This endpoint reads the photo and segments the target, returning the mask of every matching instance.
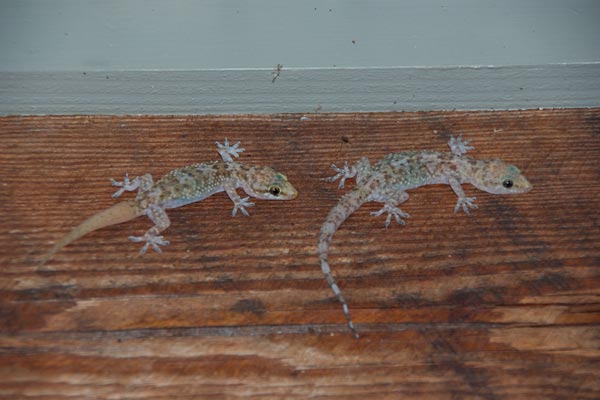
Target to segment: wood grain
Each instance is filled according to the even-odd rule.
[[[198,398],[379,399],[595,399],[600,398],[600,162],[600,109],[526,111],[329,114],[258,116],[61,116],[0,118],[0,397],[33,399],[112,398],[194,399]],[[448,134],[461,132],[477,147],[471,154],[483,158],[499,157],[520,167],[535,187],[531,193],[517,196],[493,196],[466,186],[467,194],[477,196],[478,209],[470,216],[452,214],[455,198],[448,186],[415,189],[402,209],[412,214],[406,225],[383,228],[383,219],[368,215],[379,206],[367,203],[342,226],[333,241],[329,259],[363,337],[356,341],[347,330],[343,314],[321,274],[315,251],[320,224],[343,192],[321,179],[331,175],[330,164],[367,156],[373,161],[388,153],[408,149],[445,150]],[[149,172],[157,177],[180,165],[217,158],[213,142],[225,138],[243,141],[242,162],[269,165],[286,173],[301,194],[292,202],[256,201],[249,218],[230,217],[231,201],[223,194],[170,212],[169,245],[163,254],[139,255],[127,236],[143,232],[151,223],[144,218],[92,233],[64,249],[43,269],[35,262],[58,238],[89,215],[114,203],[108,179]]]

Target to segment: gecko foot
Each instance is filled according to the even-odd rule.
[[[468,146],[469,141],[462,139],[462,134],[459,134],[456,138],[451,135],[448,144],[450,148],[452,153],[458,156],[462,156],[462,155],[467,153],[467,151],[475,148],[472,146]]]
[[[246,197],[244,198],[239,200],[239,202],[236,202],[232,211],[232,216],[236,216],[238,209],[242,214],[246,216],[249,216],[249,214],[245,208],[246,207],[251,207],[255,204],[249,201],[250,197]]]
[[[410,216],[408,213],[404,212],[399,208],[391,205],[386,204],[381,210],[370,213],[374,216],[379,216],[386,212],[388,213],[385,223],[385,227],[388,228],[391,222],[391,218],[394,217],[394,218],[398,224],[402,225],[406,224],[403,218],[409,218]]]
[[[239,157],[239,153],[246,151],[244,148],[239,148],[240,143],[239,141],[233,145],[229,145],[228,139],[224,139],[224,143],[214,142],[217,146],[217,150],[220,155],[224,161],[228,162],[232,162],[234,160],[231,156],[235,157]]]
[[[332,182],[337,181],[335,180],[341,179],[337,189],[343,189],[345,184],[346,179],[354,177],[356,175],[356,171],[354,168],[350,169],[347,162],[344,162],[344,167],[340,168],[333,164],[330,166],[338,173],[332,177],[325,178],[325,181]]]
[[[114,199],[120,196],[126,191],[134,191],[139,187],[140,183],[138,178],[130,180],[127,173],[125,173],[124,181],[120,182],[110,178],[112,186],[120,187],[120,189],[115,192],[112,196]]]
[[[459,198],[454,209],[454,213],[457,213],[462,206],[462,208],[465,214],[470,214],[470,208],[474,209],[478,208],[476,204],[474,204],[476,197],[466,197],[462,198]]]
[[[140,250],[140,254],[145,254],[149,246],[153,246],[152,247],[156,253],[163,253],[159,246],[165,246],[169,244],[169,241],[165,240],[163,236],[158,236],[151,234],[146,233],[142,236],[129,236],[129,240],[133,242],[146,242]]]

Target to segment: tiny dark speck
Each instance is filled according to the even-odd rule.
[[[523,87],[520,87],[519,90],[523,90]]]
[[[109,76],[106,76],[106,80],[110,79],[109,78]]]
[[[87,75],[87,73],[85,71],[81,74],[86,75]]]
[[[351,41],[353,42],[351,43],[356,44],[356,41],[354,40]]]
[[[349,138],[345,136],[342,136],[341,139],[344,143],[349,143]]]

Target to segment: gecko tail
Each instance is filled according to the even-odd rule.
[[[322,271],[332,291],[333,291],[341,305],[349,327],[353,332],[355,337],[359,338],[358,332],[350,316],[349,309],[340,289],[332,275],[330,266],[328,262],[328,254],[329,246],[336,231],[347,218],[363,204],[368,200],[368,193],[361,190],[355,190],[343,196],[338,203],[330,212],[321,228],[318,241],[318,255]]]
[[[64,247],[81,237],[93,231],[109,226],[129,221],[140,215],[133,200],[128,200],[116,204],[109,208],[99,212],[93,215],[74,228],[58,242],[52,248],[40,261],[39,266],[43,266],[59,251]]]

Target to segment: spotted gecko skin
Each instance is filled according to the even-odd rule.
[[[318,255],[322,271],[333,292],[341,304],[349,327],[358,339],[359,335],[350,315],[348,306],[332,275],[328,259],[329,247],[334,234],[344,221],[363,204],[370,201],[383,203],[383,209],[370,213],[376,217],[386,213],[385,227],[389,227],[392,217],[399,224],[404,224],[409,215],[401,210],[398,205],[408,200],[409,196],[406,191],[427,185],[438,184],[449,184],[458,198],[454,211],[456,213],[461,209],[468,215],[471,208],[478,208],[474,203],[475,197],[467,197],[461,185],[468,183],[483,191],[495,194],[509,194],[524,193],[531,190],[532,186],[516,167],[498,159],[488,160],[480,160],[464,155],[468,150],[474,149],[460,135],[455,139],[452,135],[448,144],[452,152],[418,151],[409,151],[390,154],[384,157],[372,167],[366,157],[361,158],[350,168],[346,162],[342,168],[331,165],[338,175],[326,179],[332,182],[340,178],[339,188],[343,188],[346,179],[356,177],[356,185],[354,189],[342,197],[338,203],[330,212],[322,226],[318,240]]]
[[[216,193],[225,191],[234,204],[232,217],[239,211],[248,217],[246,208],[255,205],[246,197],[241,199],[236,190],[241,187],[250,197],[271,200],[290,200],[297,197],[297,191],[284,175],[268,167],[249,166],[232,160],[245,150],[239,147],[239,142],[231,146],[226,138],[223,144],[216,142],[217,150],[223,161],[199,163],[173,170],[154,184],[151,174],[146,174],[130,180],[126,173],[124,181],[120,182],[111,179],[112,185],[120,188],[113,194],[113,198],[119,197],[126,191],[138,191],[135,199],[121,202],[92,216],[75,228],[58,242],[42,260],[41,265],[47,262],[57,252],[65,246],[86,234],[104,227],[128,221],[144,214],[155,224],[143,236],[129,236],[132,242],[145,242],[139,253],[145,253],[150,245],[156,252],[161,253],[160,247],[170,243],[159,234],[170,226],[170,221],[165,210],[179,207],[202,200]]]

